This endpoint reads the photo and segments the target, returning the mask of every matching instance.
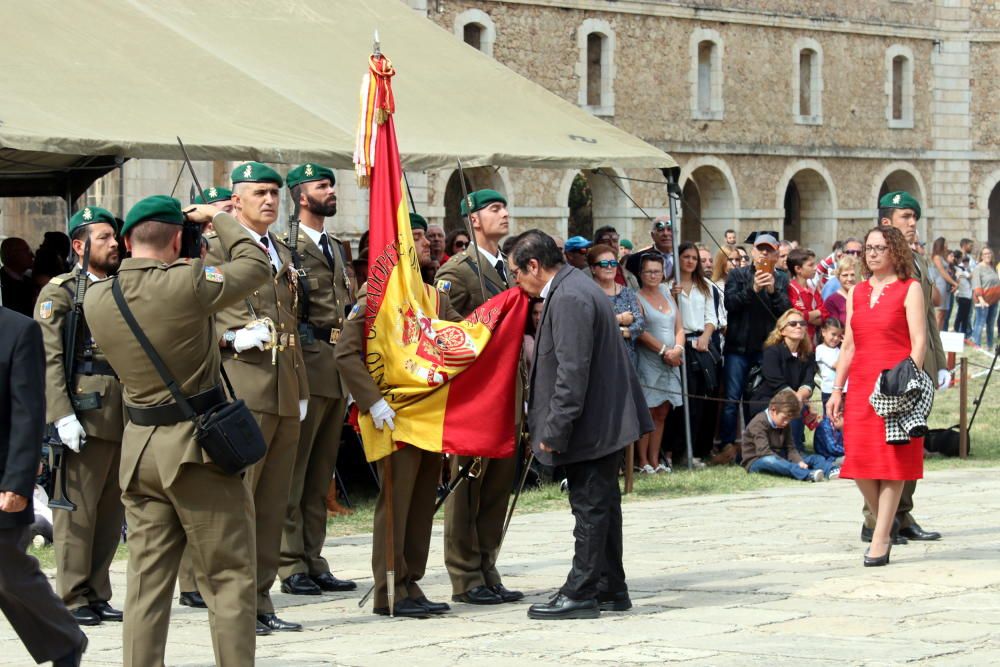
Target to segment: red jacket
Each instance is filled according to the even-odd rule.
[[[819,310],[824,321],[829,315],[821,296],[820,290],[801,286],[793,279],[789,282],[788,291],[788,295],[791,307],[800,312],[807,321],[808,327],[808,333],[811,339],[815,341],[816,331],[816,326],[808,322],[808,312],[815,310]]]

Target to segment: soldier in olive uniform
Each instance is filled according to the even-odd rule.
[[[325,542],[327,516],[326,497],[335,468],[346,411],[347,393],[342,386],[335,359],[335,347],[343,327],[343,321],[352,304],[350,284],[340,242],[325,231],[323,220],[336,214],[335,174],[331,169],[308,162],[289,171],[286,181],[292,197],[300,206],[300,226],[294,246],[300,271],[299,330],[302,353],[305,360],[310,393],[307,415],[301,426],[281,547],[281,590],[287,594],[318,595],[323,591],[348,591],[356,589],[356,582],[337,579],[320,553]]]
[[[429,601],[418,584],[425,572],[432,530],[437,484],[441,469],[441,455],[414,446],[402,445],[392,453],[393,485],[392,489],[394,541],[395,591],[394,616],[424,617],[449,611],[449,604]],[[364,321],[367,283],[359,291],[359,299],[349,315],[336,350],[336,360],[342,376],[361,412],[370,412],[377,428],[393,428],[395,414],[368,371],[364,359]],[[376,502],[374,521],[372,566],[375,583],[374,614],[389,615],[385,544],[386,524],[386,500],[383,486]],[[426,222],[411,216],[411,224],[418,261],[430,258],[430,246],[425,236]],[[460,321],[461,317],[451,306],[446,294],[439,291],[439,318]],[[384,460],[378,460],[377,465],[380,478],[384,475]]]
[[[122,494],[129,530],[129,557],[123,640],[124,665],[163,665],[171,601],[179,561],[186,544],[191,545],[208,608],[216,664],[223,665],[252,665],[254,660],[255,586],[253,499],[246,483],[237,475],[226,474],[206,458],[195,437],[194,425],[184,416],[147,355],[124,320],[111,292],[117,280],[136,320],[194,408],[200,412],[225,401],[220,372],[220,351],[211,315],[244,298],[271,276],[270,268],[258,245],[232,217],[209,206],[194,206],[188,211],[194,223],[214,222],[218,243],[231,262],[208,267],[199,259],[179,259],[183,215],[178,200],[157,196],[142,200],[130,210],[122,230],[132,257],[123,261],[116,279],[95,283],[86,294],[85,309],[94,336],[123,382],[128,421],[123,438],[121,477]]]
[[[104,621],[122,621],[122,613],[108,605],[112,593],[108,571],[119,543],[124,512],[119,477],[122,432],[124,428],[121,386],[102,350],[93,343],[86,320],[81,316],[77,326],[72,385],[67,387],[64,348],[67,316],[73,311],[77,284],[83,270],[82,260],[89,237],[88,281],[104,279],[118,268],[119,260],[116,220],[109,211],[98,207],[86,207],[72,216],[68,229],[77,263],[71,272],[53,278],[42,290],[36,306],[35,318],[42,327],[46,357],[46,400],[47,420],[54,425],[69,451],[64,459],[68,498],[77,505],[76,511],[53,511],[57,591],[80,625],[96,625]]]
[[[281,538],[288,502],[301,422],[307,414],[309,391],[298,336],[298,282],[288,247],[267,230],[278,218],[279,192],[284,180],[272,168],[257,162],[248,162],[237,167],[232,173],[234,188],[233,200],[237,219],[246,234],[256,241],[265,257],[270,259],[273,275],[246,299],[230,306],[216,314],[216,326],[225,369],[239,398],[243,399],[257,419],[268,447],[267,455],[247,472],[247,479],[253,491],[256,515],[258,633],[301,630],[301,624],[284,621],[276,616],[270,594],[279,567]],[[269,317],[276,334],[276,344],[268,349],[264,341],[245,337],[240,331],[265,331],[259,321]],[[225,262],[225,248],[210,233],[207,263],[216,264]]]
[[[523,592],[507,590],[496,567],[504,520],[516,473],[516,458],[503,459],[482,459],[479,476],[456,488],[447,500],[444,536],[445,563],[452,582],[454,601],[484,605],[516,601],[523,598]],[[449,294],[452,304],[461,315],[467,316],[487,300],[510,287],[505,260],[499,249],[499,243],[509,232],[509,217],[505,197],[492,190],[478,190],[461,203],[461,213],[469,217],[479,250],[478,266],[473,255],[477,251],[471,244],[466,250],[452,257],[441,267],[436,276],[439,285],[450,285]],[[469,461],[470,457],[450,456],[450,469],[453,479]],[[480,268],[486,293],[481,291],[479,276]],[[515,408],[519,419],[521,399],[517,399]]]
[[[226,188],[210,186],[194,197],[194,203],[199,204],[209,204],[218,209],[231,214],[234,209],[232,201],[232,191]]]
[[[937,323],[932,297],[933,287],[926,258],[914,252],[915,278],[920,282],[926,309],[928,349],[924,359],[924,369],[936,382],[939,389],[947,388],[950,377]],[[918,221],[921,214],[920,203],[906,191],[886,193],[879,201],[879,223],[884,226],[894,226],[902,232],[908,244],[916,239]],[[911,513],[913,508],[913,496],[916,486],[916,479],[905,482],[897,511],[892,533],[894,543],[905,544],[908,540],[933,541],[941,538],[941,533],[934,531],[926,531],[916,522]],[[864,519],[861,534],[862,541],[871,542],[875,519],[866,504],[863,509]]]

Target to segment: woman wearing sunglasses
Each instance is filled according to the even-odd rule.
[[[592,247],[587,255],[590,268],[595,281],[610,299],[616,316],[617,322],[626,346],[630,359],[635,367],[637,362],[636,353],[636,342],[643,330],[644,320],[642,312],[637,300],[635,291],[616,282],[616,277],[619,267],[614,248],[609,245],[600,244]]]

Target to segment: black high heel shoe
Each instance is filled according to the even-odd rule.
[[[885,554],[879,557],[873,557],[869,556],[869,549],[866,549],[863,563],[865,567],[877,567],[889,565],[892,544],[890,543]]]

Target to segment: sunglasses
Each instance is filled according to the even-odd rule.
[[[455,241],[453,244],[455,248],[465,248],[469,246],[468,242],[462,241]]]
[[[619,266],[619,262],[615,260],[601,260],[593,263],[591,266],[596,266],[602,268],[615,268]]]
[[[861,250],[845,250],[842,254],[856,256],[860,256],[863,254]]]
[[[653,227],[655,231],[660,232],[672,229],[672,224],[668,222],[667,223],[661,222],[656,222]]]
[[[803,320],[792,321],[786,322],[785,326],[798,328],[806,326],[806,322]]]

